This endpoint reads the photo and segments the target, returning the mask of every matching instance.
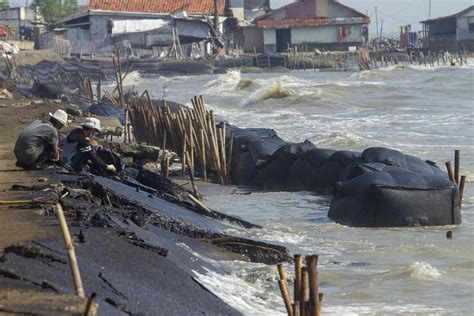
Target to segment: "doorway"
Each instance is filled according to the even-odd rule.
[[[277,52],[282,52],[288,49],[288,44],[291,45],[291,29],[276,29],[276,44]]]

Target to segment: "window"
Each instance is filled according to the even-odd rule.
[[[470,33],[474,33],[474,23],[469,23],[469,24],[468,28]]]
[[[468,30],[470,33],[474,33],[474,17],[468,17],[467,20],[468,26]]]

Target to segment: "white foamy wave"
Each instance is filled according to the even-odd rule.
[[[245,315],[286,315],[282,305],[278,300],[282,300],[274,294],[266,293],[261,283],[257,282],[251,285],[238,277],[233,275],[222,275],[207,269],[206,274],[201,274],[193,270],[195,276],[195,280],[223,301]],[[266,297],[261,297],[264,292]]]
[[[410,273],[411,271],[410,278],[418,280],[433,280],[437,279],[441,276],[441,272],[437,269],[429,264],[425,262],[414,262],[416,263],[412,264],[409,268]]]
[[[324,314],[327,315],[347,316],[372,315],[396,315],[405,314],[428,315],[439,315],[447,312],[443,308],[437,307],[413,304],[405,304],[402,302],[397,303],[399,304],[389,305],[377,303],[360,304],[356,303],[349,305],[345,305],[327,306],[323,307]]]
[[[207,89],[205,94],[218,94],[237,90],[240,82],[242,80],[240,71],[235,69],[229,69],[226,74],[219,75],[216,79],[210,81],[204,85]]]
[[[124,87],[125,86],[129,86],[138,84],[141,80],[141,76],[139,72],[137,71],[132,71],[126,76],[123,82]]]
[[[330,148],[334,147],[339,148],[356,148],[363,147],[368,145],[364,138],[356,134],[349,132],[336,132],[327,136],[325,140],[320,141],[317,143],[318,147],[325,147]]]
[[[302,87],[314,85],[314,83],[310,80],[289,75],[285,75],[269,79],[261,80],[257,81],[262,85],[271,85],[280,84],[285,86],[286,87]]]
[[[263,100],[272,99],[281,99],[289,97],[295,95],[296,93],[294,90],[285,88],[281,84],[277,84],[272,86],[265,86],[259,89],[253,93],[245,100],[242,103],[244,106],[256,103]]]

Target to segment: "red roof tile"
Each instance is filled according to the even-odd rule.
[[[330,18],[296,18],[294,19],[264,19],[256,21],[258,26],[263,28],[280,27],[292,28],[295,27],[304,27],[319,26],[339,24],[336,19]],[[370,24],[370,18],[364,16],[364,24]]]
[[[184,7],[185,11],[191,14],[199,14],[212,15],[214,11],[214,0],[90,0],[89,7],[90,10],[116,11],[123,12],[157,13],[172,13]],[[219,0],[219,14],[224,15],[225,0]]]

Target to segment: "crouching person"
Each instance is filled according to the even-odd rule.
[[[17,166],[27,170],[41,170],[59,161],[60,155],[58,144],[59,139],[58,132],[63,126],[67,125],[68,116],[66,112],[60,109],[59,109],[53,114],[49,113],[49,117],[42,120],[36,120],[24,129],[19,136],[16,142],[14,150],[14,154],[17,159]]]
[[[108,164],[98,156],[98,149],[97,142],[92,138],[96,132],[101,132],[101,126],[100,121],[96,118],[86,118],[84,122],[81,124],[82,128],[75,129],[65,136],[60,143],[60,150],[61,148],[63,162],[66,164],[66,168],[71,169],[76,172],[81,172],[88,163],[92,171],[95,171],[100,174],[105,174],[116,173],[117,170],[114,164]]]

